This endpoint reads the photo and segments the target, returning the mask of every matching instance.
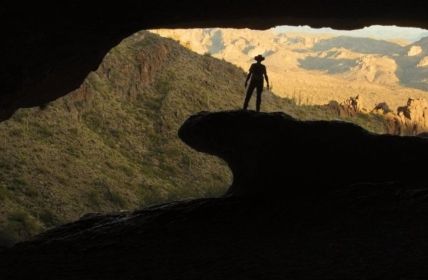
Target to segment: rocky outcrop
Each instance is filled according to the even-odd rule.
[[[354,115],[359,112],[367,112],[367,109],[366,109],[361,97],[358,95],[355,97],[351,97],[343,102],[342,104],[341,102],[341,107],[343,108],[345,112],[348,112],[351,116]]]
[[[334,112],[340,117],[354,117],[360,114],[374,114],[381,115],[385,120],[385,127],[388,134],[407,136],[415,136],[428,131],[428,102],[422,98],[409,98],[406,105],[398,108],[396,112],[393,112],[386,102],[378,103],[372,110],[366,109],[363,99],[359,96],[351,97],[340,104],[336,101],[332,101],[323,107]]]
[[[393,112],[392,111],[389,106],[386,102],[382,102],[377,104],[376,104],[375,108],[371,111],[374,113],[383,115],[389,113]]]
[[[234,182],[227,197],[179,202],[151,207],[130,213],[126,212],[104,215],[98,214],[88,215],[76,222],[53,229],[29,241],[0,252],[0,275],[8,280],[43,279],[249,279],[256,277],[267,279],[423,279],[428,278],[428,221],[428,189],[425,182],[424,162],[428,154],[428,140],[422,138],[373,135],[351,124],[336,122],[301,122],[281,113],[262,113],[234,111],[230,112],[201,113],[188,119],[180,130],[179,135],[184,141],[197,150],[220,156],[227,161],[234,173]]]
[[[424,132],[428,131],[428,102],[424,99],[417,99],[409,98],[407,104],[397,109],[397,115],[389,116],[388,119],[392,121],[393,124],[397,124],[401,135],[417,135]],[[397,128],[394,129],[397,130]]]
[[[410,56],[416,56],[422,53],[423,50],[422,50],[421,46],[414,45],[409,48],[408,53],[407,55]]]
[[[425,56],[425,57],[421,59],[419,63],[418,62],[417,67],[422,68],[428,67],[428,56]]]
[[[330,101],[325,107],[330,110],[336,112],[339,117],[353,117],[360,113],[367,113],[368,111],[365,106],[362,98],[358,95],[355,97],[351,97],[340,103],[336,101]]]
[[[428,102],[424,99],[417,99],[409,98],[406,106],[400,107],[398,108],[397,113],[400,117],[403,117],[423,127],[428,127]]]
[[[179,135],[185,143],[199,151],[220,157],[228,163],[233,173],[233,184],[228,193],[237,195],[253,193],[271,195],[282,193],[287,196],[291,193],[308,195],[308,189],[312,195],[352,183],[397,181],[404,182],[425,183],[425,177],[407,178],[407,173],[399,162],[403,162],[416,173],[417,168],[424,173],[418,162],[428,154],[423,149],[427,143],[425,139],[407,138],[387,135],[379,136],[372,135],[359,127],[348,123],[319,121],[298,121],[283,113],[257,114],[250,112],[237,112],[202,113],[189,118],[180,129]],[[348,159],[344,163],[343,154]],[[415,151],[419,156],[412,155]]]
[[[354,78],[363,81],[367,81],[373,83],[382,84],[386,85],[397,84],[399,81],[395,73],[397,70],[397,66],[396,62],[392,58],[388,56],[370,55],[365,55],[357,60],[358,65],[355,67],[347,74],[350,78]]]

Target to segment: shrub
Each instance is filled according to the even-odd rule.
[[[9,188],[9,189],[13,190],[17,190],[22,191],[22,189],[27,187],[28,185],[27,181],[23,178],[19,178],[13,178],[10,183]]]
[[[10,212],[8,216],[8,223],[6,227],[8,230],[8,232],[14,232],[18,236],[24,236],[27,238],[37,233],[42,229],[35,218],[25,211],[21,209]]]
[[[47,209],[43,209],[39,214],[39,218],[42,223],[47,227],[52,227],[57,225],[61,223],[61,220],[54,214],[49,210]]]
[[[0,201],[2,201],[6,200],[8,193],[7,189],[2,185],[0,185]]]
[[[126,207],[128,203],[127,202],[119,193],[112,191],[109,190],[107,195],[109,200],[115,205],[121,207],[119,208],[124,208]]]
[[[89,203],[90,206],[94,206],[90,208],[96,207],[94,208],[99,208],[100,206],[101,200],[98,193],[94,190],[93,190],[88,193],[88,197],[87,199]]]
[[[44,138],[48,138],[53,136],[54,135],[52,131],[48,128],[44,126],[38,126],[36,130],[37,134],[42,137]]]

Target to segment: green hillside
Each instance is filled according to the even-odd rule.
[[[153,204],[176,200],[220,195],[224,192],[232,178],[224,163],[215,158],[197,153],[184,145],[177,137],[177,130],[183,121],[192,114],[204,110],[240,109],[243,99],[245,73],[229,63],[211,57],[198,55],[182,47],[178,43],[147,32],[140,32],[127,39],[109,53],[98,70],[90,74],[79,89],[65,97],[39,108],[21,109],[11,119],[0,124],[0,246],[28,238],[32,235],[56,225],[77,219],[84,214],[92,212],[129,210]],[[316,107],[298,107],[295,100],[281,99],[267,93],[264,98],[262,109],[266,111],[283,111],[303,119],[314,118],[332,119],[336,116]],[[382,132],[382,119],[362,116],[353,120],[375,131]]]

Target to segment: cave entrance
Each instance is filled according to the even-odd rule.
[[[1,123],[2,144],[0,152],[0,195],[2,215],[0,219],[0,240],[4,243],[26,238],[49,227],[73,220],[89,212],[129,210],[152,204],[187,198],[218,196],[224,192],[231,181],[231,175],[225,164],[217,159],[196,153],[181,143],[176,134],[177,129],[188,116],[198,111],[240,109],[243,101],[245,73],[257,54],[264,55],[273,88],[264,92],[262,111],[283,111],[299,119],[338,119],[356,123],[374,132],[413,135],[424,131],[425,123],[415,130],[412,118],[416,112],[424,114],[426,107],[421,99],[428,89],[426,79],[428,48],[427,31],[418,29],[404,29],[402,37],[395,35],[401,28],[376,26],[360,31],[316,30],[305,27],[282,26],[264,31],[212,28],[208,29],[152,30],[135,33],[110,51],[96,71],[91,72],[80,87],[64,97],[38,107],[18,110],[12,118]]]

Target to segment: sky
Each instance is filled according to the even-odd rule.
[[[279,26],[273,29],[277,32],[283,33],[284,32],[296,32],[319,33],[325,33],[340,36],[365,37],[373,38],[377,39],[386,40],[401,39],[413,42],[417,41],[424,37],[428,37],[428,30],[419,28],[407,27],[392,26],[388,26],[372,25],[374,26],[367,27],[360,29],[348,31],[349,30],[337,30],[329,28],[322,28],[318,29],[312,28],[308,26]]]

